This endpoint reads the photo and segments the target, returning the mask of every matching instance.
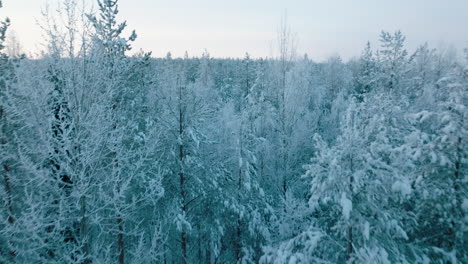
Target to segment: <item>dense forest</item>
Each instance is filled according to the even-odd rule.
[[[145,52],[128,55],[137,34],[125,35],[127,23],[117,21],[118,0],[99,0],[96,12],[85,12],[75,0],[64,0],[58,14],[46,13],[43,27],[46,44],[40,58],[33,58],[13,52],[6,35],[10,21],[4,18],[0,30],[0,263],[291,263],[468,263],[467,129],[468,51],[458,54],[452,49],[436,50],[424,44],[411,53],[407,52],[402,32],[381,32],[379,43],[363,47],[361,56],[344,62],[338,55],[318,63],[296,52],[294,36],[285,22],[278,29],[276,56],[268,58],[216,59],[205,52],[202,57],[156,58]]]

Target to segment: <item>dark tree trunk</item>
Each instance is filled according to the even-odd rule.
[[[7,201],[7,214],[8,214],[7,218],[7,222],[10,224],[14,224],[15,220],[14,216],[13,215],[12,194],[9,175],[10,169],[10,168],[6,161],[3,165],[4,175],[4,180],[5,190]],[[11,258],[12,262],[16,255],[16,251],[14,249],[10,249],[9,254]],[[10,241],[10,245],[12,245],[11,243]]]
[[[347,249],[346,260],[350,260],[354,251],[353,242],[354,244],[353,237],[353,232],[352,219],[350,214],[350,217],[348,225],[348,239],[347,237],[348,242]],[[353,160],[351,156],[350,157],[350,167],[351,175],[349,181],[349,186],[350,198],[352,202],[353,200],[353,187],[354,181],[353,172],[354,174],[353,167]]]
[[[119,260],[119,264],[124,264],[124,249],[123,228],[123,220],[120,215],[117,219],[118,229],[119,233],[118,234],[117,240],[119,256],[118,258]]]
[[[84,256],[84,264],[89,264],[91,263],[91,259],[89,259],[89,243],[87,235],[87,220],[86,213],[87,215],[86,208],[86,198],[87,197],[83,196],[80,199],[80,207],[81,205],[80,212],[81,216],[80,225],[80,236],[82,240],[82,253]]]
[[[354,249],[353,248],[353,230],[352,225],[349,225],[348,228],[348,242],[347,251],[347,255],[346,259],[348,260],[350,259],[352,254],[353,254]]]
[[[453,215],[450,228],[449,229],[449,235],[451,241],[449,245],[450,246],[449,251],[455,250],[456,252],[458,246],[461,241],[458,241],[463,237],[459,237],[460,231],[460,221],[463,221],[463,215],[460,215],[461,209],[462,200],[460,186],[460,177],[461,155],[461,148],[462,138],[458,136],[457,140],[456,151],[456,159],[454,163],[455,166],[454,171],[453,188],[455,196],[455,205],[453,208],[452,215]]]
[[[179,178],[180,189],[181,201],[181,209],[184,215],[186,215],[187,206],[186,201],[187,197],[186,196],[187,194],[185,188],[185,176],[183,171],[184,153],[183,143],[181,141],[179,144],[179,161],[180,165]],[[179,137],[182,139],[184,131],[184,124],[183,126],[184,118],[182,96],[183,96],[182,89],[182,85],[179,85]],[[184,227],[182,228],[180,239],[181,245],[181,264],[187,264],[187,234]]]

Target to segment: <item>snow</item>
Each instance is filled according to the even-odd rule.
[[[345,193],[342,193],[340,201],[340,204],[342,208],[342,214],[345,220],[349,220],[350,219],[350,215],[352,210],[352,201],[347,198]]]
[[[468,213],[468,199],[466,198],[464,198],[462,204],[462,208],[465,213]]]
[[[407,196],[411,194],[412,192],[411,184],[406,180],[402,181],[396,181],[392,186],[392,191],[401,193],[403,196]]]
[[[370,231],[369,228],[370,230],[369,222],[366,221],[364,224],[363,237],[364,235],[365,240],[369,240]]]
[[[297,260],[295,256],[294,255],[292,256],[291,257],[288,263],[289,264],[296,264],[297,262]]]
[[[459,191],[453,188],[455,161],[463,162],[466,155],[466,108],[463,104],[468,82],[455,61],[448,69],[437,53],[419,51],[410,59],[406,57],[401,34],[384,34],[384,45],[367,51],[368,57],[346,62],[337,57],[321,63],[297,58],[285,64],[274,59],[250,61],[251,67],[236,59],[211,59],[207,54],[202,58],[141,60],[140,55],[130,58],[123,56],[135,35],[122,39],[114,23],[106,35],[104,21],[92,19],[95,29],[88,49],[83,45],[83,55],[65,59],[44,54],[44,58],[31,62],[26,58],[11,69],[7,57],[0,53],[0,111],[5,114],[0,121],[1,138],[0,159],[13,168],[4,175],[5,187],[0,186],[0,200],[11,205],[3,220],[18,219],[13,223],[3,223],[0,238],[0,259],[14,246],[18,263],[42,263],[58,259],[83,258],[77,250],[90,234],[89,255],[98,263],[116,263],[117,232],[123,235],[128,263],[151,251],[141,263],[169,261],[178,262],[181,255],[181,235],[187,235],[188,263],[256,263],[341,263],[345,261],[357,263],[427,263],[435,261],[457,261],[455,252],[464,254],[461,242],[455,241],[453,249],[443,245],[451,238],[444,232],[434,232],[434,223],[445,229],[447,223],[468,221],[468,200],[462,174]],[[44,248],[57,255],[48,260]],[[346,252],[350,241],[354,247],[351,256]],[[11,71],[12,80],[6,80],[3,73]],[[355,92],[356,84],[370,86]],[[65,175],[72,183],[62,184]],[[18,190],[26,199],[18,199]],[[440,77],[431,76],[436,69]],[[78,243],[61,243],[69,239]],[[0,52],[2,44],[0,23]]]

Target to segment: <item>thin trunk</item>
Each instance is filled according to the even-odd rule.
[[[11,187],[10,184],[10,180],[9,175],[10,169],[9,165],[5,162],[3,165],[4,173],[4,177],[5,191],[7,198],[7,202],[8,216],[7,221],[8,219],[8,223],[12,224],[16,221],[15,220],[13,216],[12,197]]]
[[[50,65],[49,72],[49,80],[54,86],[54,92],[50,94],[52,101],[52,113],[53,121],[51,129],[53,151],[50,155],[51,175],[57,182],[60,192],[59,196],[55,198],[52,205],[58,209],[56,214],[66,218],[69,218],[69,212],[60,210],[60,207],[56,207],[63,201],[68,201],[73,191],[74,185],[73,179],[67,170],[67,166],[66,157],[70,158],[70,154],[67,148],[66,138],[70,139],[67,132],[71,131],[71,118],[67,100],[63,89],[65,85],[61,71],[57,70],[55,65]],[[64,226],[60,233],[63,239],[63,243],[72,243],[75,247],[77,242],[76,231],[76,221]],[[76,259],[75,251],[69,252],[71,259]],[[58,223],[54,223],[53,229],[62,227]],[[51,256],[56,253],[51,251]]]
[[[207,248],[207,260],[209,260],[210,261],[206,263],[212,264],[215,264],[216,262],[216,257],[214,253],[214,241],[213,243],[212,238],[210,238],[210,246],[208,250]]]
[[[179,85],[179,135],[180,139],[179,148],[179,155],[180,169],[179,174],[180,188],[181,200],[182,198],[181,205],[181,209],[184,215],[186,214],[186,199],[185,180],[185,176],[183,172],[184,153],[183,144],[181,141],[183,134],[183,121],[182,96],[182,87],[183,86]],[[181,237],[181,254],[182,252],[181,263],[183,264],[187,264],[187,234],[183,226],[182,228]]]
[[[125,249],[124,244],[123,234],[124,230],[124,225],[122,216],[121,212],[117,209],[117,217],[116,221],[118,230],[117,239],[118,262],[120,264],[124,264]],[[112,156],[114,157],[114,168],[116,171],[119,166],[119,163],[116,152],[112,152]],[[118,180],[117,183],[117,192],[120,193],[120,180]],[[115,130],[117,126],[114,123],[113,129]],[[116,177],[115,174],[114,177]]]
[[[353,252],[353,229],[351,223],[348,227],[348,242],[347,251],[347,255],[346,259],[348,260],[350,259]]]
[[[241,95],[240,102],[240,114],[239,112],[240,117],[239,138],[239,157],[238,182],[238,202],[242,204],[242,175],[245,161],[243,157],[244,149],[243,150],[244,144],[243,146],[244,134],[244,114],[251,114],[249,113],[244,113],[247,109],[246,105],[249,103],[243,101],[248,98],[249,94],[250,87],[248,73],[248,65],[247,63],[246,74],[247,74],[246,78],[246,82],[245,93]],[[235,248],[236,259],[239,261],[242,257],[242,239],[241,218],[239,214],[237,217],[236,235]]]
[[[241,233],[242,235],[241,228],[241,221],[240,217],[238,217],[237,224],[236,233],[237,239],[235,244],[235,248],[236,258],[238,261],[242,258],[242,254],[241,247],[242,247],[241,240]]]
[[[261,147],[260,156],[260,179],[263,185],[264,182],[265,174],[265,152],[266,148],[265,147],[265,143],[262,143]],[[260,134],[262,139],[266,139],[267,136],[266,135],[264,127],[266,122],[265,120],[265,116],[266,115],[262,114],[260,116],[261,123],[260,121]],[[266,109],[265,108],[265,104],[262,100],[261,105],[261,113],[265,113]]]
[[[7,209],[8,215],[7,220],[9,224],[13,225],[15,221],[13,214],[12,198],[12,194],[9,175],[10,169],[10,168],[6,161],[3,165],[4,173],[4,178],[5,190],[7,201]],[[16,255],[16,251],[14,249],[10,249],[9,254],[11,258],[12,262]],[[12,242],[10,242],[10,245],[12,245]]]
[[[455,202],[456,202],[453,214],[451,229],[450,231],[453,237],[452,236],[451,250],[456,250],[459,243],[459,239],[464,239],[459,237],[459,233],[460,228],[459,224],[460,220],[463,216],[459,216],[458,217],[462,202],[460,191],[460,176],[461,154],[461,148],[462,138],[458,136],[457,140],[456,153],[456,159],[454,164],[455,166],[454,174],[453,187],[455,195]]]
[[[123,235],[124,229],[124,223],[121,212],[117,208],[117,215],[116,220],[118,232],[117,237],[118,264],[124,264],[125,256],[125,248]],[[119,102],[118,97],[119,93],[116,95],[118,96],[113,98],[112,103],[112,109],[111,113],[113,118],[114,118],[114,122],[112,126],[112,130],[116,132],[118,123],[117,125],[116,117],[118,112]],[[114,58],[110,58],[110,63],[109,65],[110,69],[109,73],[110,73],[108,78],[112,85],[114,85]],[[119,167],[119,159],[116,151],[113,151],[112,154],[114,166],[114,171],[117,171]],[[113,175],[114,177],[118,177],[117,181],[117,193],[120,193],[120,176],[117,172],[117,175]],[[115,144],[114,147],[118,147]]]
[[[187,255],[187,234],[184,228],[181,233],[181,244],[182,258],[181,263],[186,263]],[[185,182],[184,175],[181,171],[179,174],[180,180],[181,193],[182,201],[182,206],[181,208],[183,213],[185,214],[186,210],[185,201],[185,193],[184,186]]]
[[[123,234],[124,231],[122,214],[121,213],[117,208],[117,217],[116,221],[118,230],[117,239],[118,260],[118,264],[124,264],[124,260],[125,252]],[[113,152],[112,154],[114,158],[114,167],[116,171],[119,166],[119,163],[116,152]],[[117,192],[120,193],[120,178],[117,182]],[[116,124],[114,124],[114,129],[116,129]]]
[[[200,238],[198,240],[198,261],[199,263],[203,263],[204,262],[203,259],[203,252],[202,250],[203,240],[204,239]]]
[[[349,220],[348,227],[348,239],[347,252],[346,259],[347,261],[350,260],[354,250],[353,245],[353,231],[352,220],[351,215]],[[351,155],[350,158],[350,168],[351,174],[349,182],[349,188],[350,198],[352,202],[353,200],[353,185],[354,181],[353,172],[354,174],[353,167],[353,160]]]
[[[280,114],[281,132],[280,139],[281,137],[282,169],[282,178],[281,187],[283,194],[283,198],[286,202],[286,195],[288,187],[287,176],[288,170],[287,168],[288,164],[287,159],[288,161],[287,152],[287,143],[286,133],[287,128],[286,125],[286,83],[287,63],[284,57],[282,61],[281,78],[281,102],[279,103],[280,109]],[[286,206],[284,209],[286,213]]]
[[[119,261],[119,264],[124,264],[124,249],[123,230],[123,220],[121,216],[119,215],[117,219],[118,229],[119,231],[117,239],[118,241]]]
[[[240,255],[242,254],[241,249],[242,246],[241,241],[241,237],[242,233],[241,228],[241,219],[239,214],[237,218],[236,234],[235,249],[236,259],[239,260],[240,260],[242,256]],[[242,171],[240,167],[239,171],[238,188],[239,202],[241,202],[240,199],[241,188],[242,180],[241,175]]]
[[[87,197],[83,196],[80,199],[80,206],[81,204],[80,212],[81,216],[80,225],[80,236],[82,240],[82,252],[84,256],[84,264],[88,264],[92,262],[91,261],[88,257],[89,253],[89,247],[88,243],[89,243],[87,235],[87,231],[86,204],[86,198]]]

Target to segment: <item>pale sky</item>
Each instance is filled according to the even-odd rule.
[[[163,56],[170,50],[174,57],[182,56],[187,49],[190,56],[200,56],[205,49],[214,57],[243,57],[246,51],[254,57],[273,56],[271,45],[275,43],[276,31],[281,18],[286,9],[290,27],[298,35],[298,54],[308,53],[309,57],[319,61],[329,56],[338,54],[346,59],[360,54],[369,39],[374,48],[378,46],[378,37],[381,30],[392,31],[401,29],[407,40],[407,47],[410,51],[427,41],[433,47],[452,45],[460,50],[468,46],[468,0],[229,0],[119,0],[120,9],[119,18],[127,20],[129,29],[135,29],[139,37],[133,46],[135,50],[152,51],[154,56]],[[41,19],[41,8],[45,6],[46,0],[3,0],[4,8],[0,8],[0,18],[9,17],[12,21],[12,26],[25,51],[37,51],[42,38],[41,31],[35,20]],[[52,3],[58,0],[47,0]],[[85,0],[90,3],[95,1]]]

